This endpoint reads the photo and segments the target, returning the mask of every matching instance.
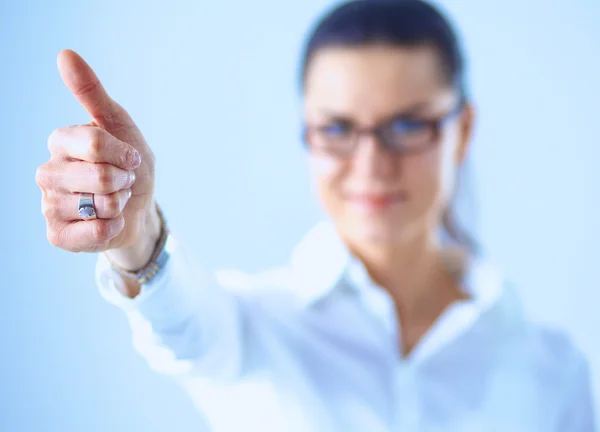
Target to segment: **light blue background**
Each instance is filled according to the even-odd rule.
[[[299,49],[307,28],[329,2],[321,0],[187,1],[160,2],[108,0],[103,2],[2,0],[0,7],[0,133],[3,156],[0,171],[2,237],[0,323],[0,431],[199,431],[204,427],[188,398],[167,379],[154,375],[132,350],[124,316],[100,299],[93,282],[94,255],[70,254],[53,248],[46,242],[44,221],[40,212],[40,193],[34,181],[35,168],[47,159],[46,139],[55,127],[88,122],[87,116],[60,81],[54,57],[63,48],[75,49],[93,66],[113,97],[129,110],[155,151],[158,162],[157,196],[179,236],[191,243],[208,268],[237,266],[250,271],[283,261],[292,245],[321,214],[312,195],[299,139],[296,72]],[[593,364],[596,391],[600,396],[600,287],[598,276],[600,252],[600,149],[598,107],[600,99],[600,0],[449,0],[442,2],[460,27],[469,53],[473,93],[480,110],[473,155],[479,231],[490,255],[519,286],[526,306],[535,318],[568,329]]]

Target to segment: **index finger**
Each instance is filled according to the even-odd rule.
[[[70,158],[95,163],[107,163],[123,169],[129,170],[137,168],[141,162],[141,158],[139,152],[132,146],[118,139],[103,129],[95,126],[84,125],[57,129],[50,136],[48,140],[48,147],[51,153],[66,156]]]

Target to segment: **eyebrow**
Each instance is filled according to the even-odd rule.
[[[397,112],[385,117],[389,120],[397,118],[410,118],[416,116],[424,111],[432,105],[433,101],[429,100],[420,102],[408,107],[409,108]],[[348,122],[352,122],[351,116],[338,112],[326,109],[318,109],[319,114],[326,116],[334,120]]]

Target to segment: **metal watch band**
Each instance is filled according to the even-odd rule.
[[[140,269],[133,271],[122,268],[115,263],[105,254],[112,267],[122,276],[128,279],[137,281],[140,284],[146,284],[152,280],[166,264],[169,258],[169,254],[165,247],[170,234],[163,213],[157,203],[156,206],[160,221],[160,234],[155,246],[154,250],[149,260],[145,266]]]

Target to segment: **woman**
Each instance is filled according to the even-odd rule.
[[[68,250],[101,252],[96,277],[103,296],[127,312],[136,348],[158,372],[168,374],[184,386],[216,430],[333,431],[591,431],[594,427],[586,361],[564,335],[534,326],[522,313],[515,294],[477,253],[474,243],[453,221],[452,208],[456,179],[467,153],[475,115],[463,85],[463,61],[457,40],[448,22],[429,4],[416,0],[394,1],[371,0],[346,3],[329,12],[311,33],[303,59],[302,84],[306,125],[304,139],[318,195],[331,220],[317,226],[294,250],[288,265],[257,275],[221,274],[216,281],[201,279],[167,229],[162,213],[153,200],[154,156],[128,114],[105,93],[90,67],[74,52],[63,51],[58,58],[61,77],[94,119],[88,125],[57,129],[48,140],[52,158],[37,171],[50,243]]]

